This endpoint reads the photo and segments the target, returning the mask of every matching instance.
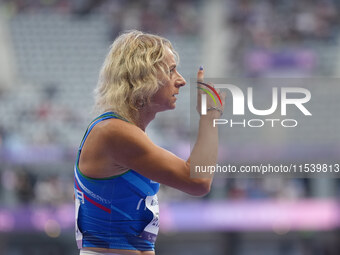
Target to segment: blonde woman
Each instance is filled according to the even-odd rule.
[[[203,196],[209,192],[212,178],[190,178],[190,160],[197,158],[206,164],[212,165],[216,163],[217,155],[217,128],[212,127],[211,122],[212,118],[219,118],[223,107],[214,108],[212,102],[207,102],[208,110],[206,115],[200,117],[198,138],[189,159],[185,160],[154,144],[145,133],[146,128],[159,112],[174,109],[176,105],[176,97],[186,82],[177,70],[178,55],[168,40],[158,36],[137,31],[132,31],[121,35],[113,43],[102,68],[96,91],[96,108],[102,113],[89,126],[80,145],[75,166],[76,237],[80,254],[155,255],[154,247],[159,225],[159,215],[157,193],[161,183],[195,196]],[[203,67],[198,72],[198,79],[202,82],[204,74]],[[199,89],[198,100],[202,93]],[[224,101],[225,95],[221,95]]]

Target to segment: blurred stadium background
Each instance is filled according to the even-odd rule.
[[[137,29],[162,35],[170,39],[181,56],[179,70],[189,82],[200,65],[204,65],[207,77],[338,77],[340,73],[340,31],[339,0],[284,0],[238,1],[152,0],[146,1],[124,0],[0,0],[0,255],[78,254],[74,240],[73,179],[73,164],[77,148],[87,125],[94,116],[91,112],[93,103],[92,94],[103,59],[113,39],[123,30]],[[161,215],[161,230],[156,249],[158,255],[222,254],[239,255],[340,255],[340,179],[219,179],[214,180],[212,192],[206,197],[197,199],[163,186],[160,191]],[[189,85],[182,89],[176,110],[161,114],[148,129],[149,136],[158,144],[183,157],[189,155]]]

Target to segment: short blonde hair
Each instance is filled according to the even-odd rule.
[[[100,72],[99,79],[95,92],[95,110],[102,113],[110,110],[117,113],[128,120],[133,122],[133,117],[138,116],[138,107],[145,104],[149,103],[151,98],[157,91],[161,85],[159,79],[159,75],[169,75],[169,68],[164,61],[164,59],[167,48],[173,52],[177,62],[179,61],[178,53],[174,50],[170,41],[162,37],[133,30],[122,34],[113,42]]]

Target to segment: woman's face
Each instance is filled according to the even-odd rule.
[[[186,83],[185,79],[179,74],[176,68],[176,63],[174,55],[170,49],[166,49],[165,62],[169,67],[169,74],[165,76],[164,75],[160,78],[161,82],[160,88],[156,93],[151,99],[151,105],[152,109],[158,112],[176,108],[176,99],[177,101],[176,95],[178,95],[180,87],[184,86]]]

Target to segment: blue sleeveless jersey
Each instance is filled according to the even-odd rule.
[[[154,243],[157,236],[159,224],[159,213],[157,195],[159,188],[159,184],[143,176],[132,170],[130,170],[121,175],[108,178],[100,179],[89,178],[82,174],[78,166],[80,154],[84,143],[88,135],[96,124],[101,121],[108,119],[116,118],[124,120],[123,118],[112,112],[108,112],[95,119],[89,126],[80,145],[74,169],[75,178],[74,181],[76,213],[76,236],[78,248],[89,247],[136,250],[144,251],[149,250],[154,250]]]

